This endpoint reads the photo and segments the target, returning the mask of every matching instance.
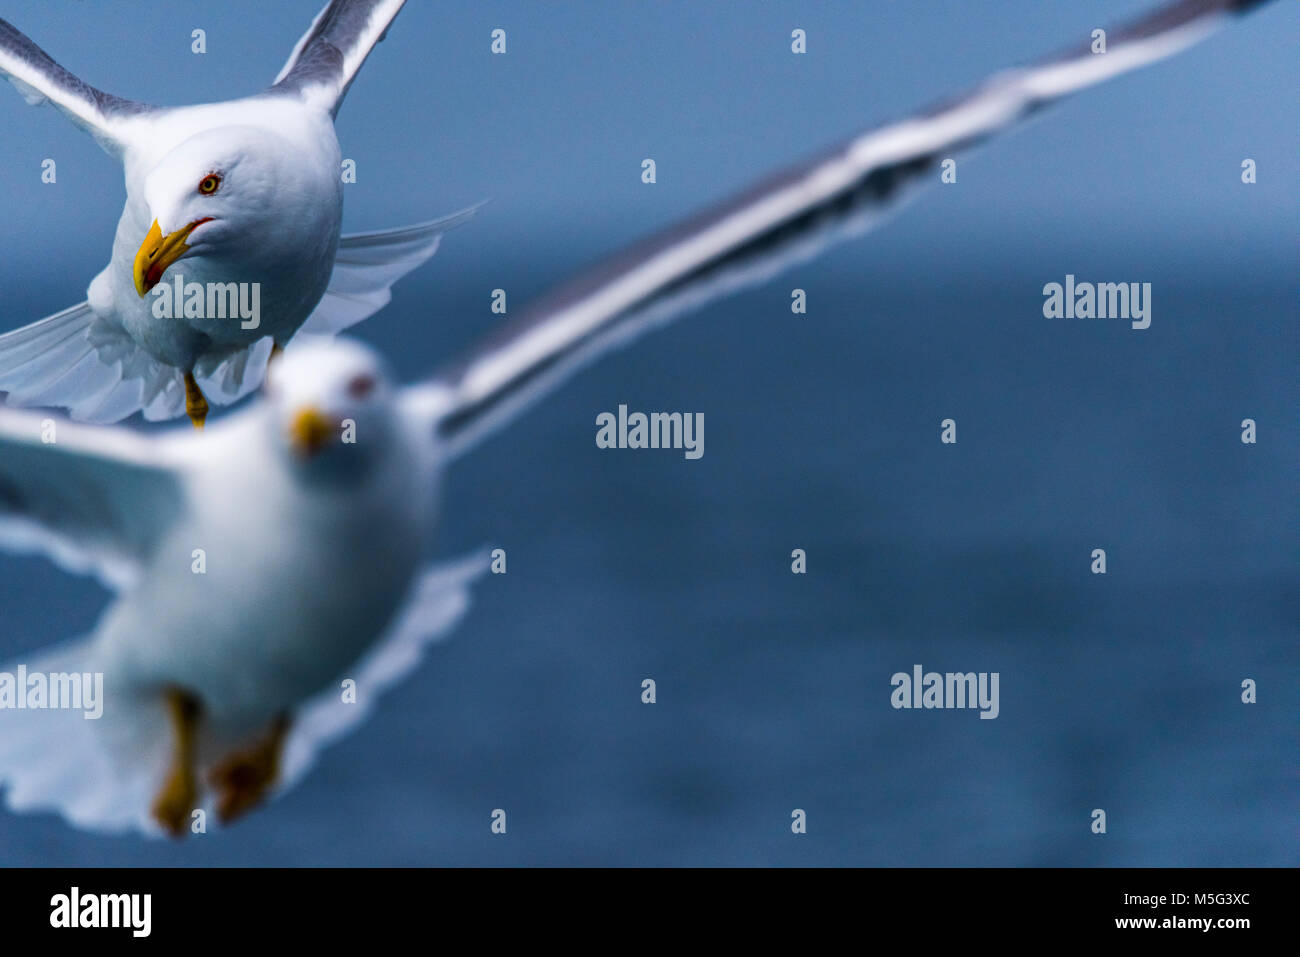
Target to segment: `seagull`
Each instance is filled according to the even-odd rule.
[[[258,386],[269,357],[284,347],[298,330],[333,334],[371,315],[388,302],[391,284],[435,253],[442,235],[474,213],[472,208],[442,219],[397,229],[340,236],[343,195],[341,153],[333,122],[346,93],[369,52],[382,37],[406,0],[333,0],[322,9],[268,90],[243,99],[174,108],[155,107],[102,92],[77,79],[10,24],[0,19],[0,69],[31,103],[52,102],[123,164],[127,199],[115,234],[110,263],[91,282],[84,302],[0,337],[0,389],[12,404],[67,408],[75,419],[113,423],[142,409],[147,420],[171,419],[184,412],[201,429],[212,401],[227,405]],[[202,308],[157,310],[151,291],[179,276],[182,292],[199,283]],[[232,316],[230,296],[238,289],[257,304],[256,316]]]
[[[858,231],[933,177],[938,159],[985,139],[1071,92],[1174,54],[1255,2],[1183,0],[1110,35],[1110,53],[1078,50],[993,77],[966,95],[858,137],[628,251],[558,291],[424,381],[399,387],[376,352],[348,338],[299,337],[272,367],[259,397],[200,432],[84,424],[0,406],[0,545],[45,554],[70,571],[98,575],[114,595],[89,635],[49,649],[20,664],[27,675],[103,675],[102,717],[88,721],[81,711],[7,707],[0,682],[0,784],[13,811],[54,810],[84,829],[182,835],[205,813],[227,823],[295,784],[327,744],[356,727],[384,692],[413,670],[430,644],[458,622],[487,563],[483,553],[432,565],[424,559],[436,536],[438,490],[448,466],[594,359],[737,288],[752,285]]]

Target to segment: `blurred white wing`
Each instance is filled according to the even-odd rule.
[[[462,452],[594,358],[651,328],[737,289],[760,283],[791,264],[809,259],[834,242],[862,232],[924,182],[933,182],[937,161],[1011,127],[1040,108],[1071,93],[1171,55],[1204,38],[1225,21],[1268,0],[1182,0],[1122,29],[1108,31],[1107,53],[1093,54],[1088,44],[1035,65],[996,74],[968,94],[904,120],[864,133],[826,154],[776,176],[731,200],[639,245],[544,300],[432,382],[409,389],[405,402],[415,421],[436,426],[451,456]]]
[[[349,673],[356,683],[357,701],[343,704],[336,685],[329,687],[299,708],[294,717],[293,729],[286,745],[278,793],[290,789],[312,765],[321,750],[362,724],[382,696],[414,670],[422,660],[427,647],[450,632],[471,605],[470,587],[487,572],[489,564],[485,549],[459,559],[425,569],[417,578],[403,607],[380,640]]]
[[[354,78],[374,46],[383,39],[390,24],[406,0],[331,0],[314,19],[308,31],[298,42],[270,90],[298,95],[305,101],[335,114]]]
[[[63,419],[0,407],[0,546],[19,551],[42,551],[68,570],[96,573],[106,585],[119,589],[129,586],[163,534],[185,507],[183,478],[179,470],[176,439],[155,439],[123,428],[82,426]]]

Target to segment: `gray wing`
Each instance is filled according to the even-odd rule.
[[[95,573],[108,586],[119,589],[129,586],[161,537],[184,508],[184,483],[170,439],[151,438],[124,428],[83,426],[59,418],[0,407],[0,546],[20,552],[40,551],[70,571]]]
[[[471,218],[483,204],[473,206],[437,220],[394,229],[342,235],[340,239],[331,276],[325,293],[299,331],[308,334],[336,334],[371,316],[390,301],[392,287],[398,280],[433,256],[440,246],[442,237]]]
[[[108,152],[119,155],[128,134],[130,121],[154,110],[151,106],[112,95],[92,87],[62,67],[31,40],[5,20],[0,19],[0,69],[32,106],[49,101],[93,135]]]
[[[996,74],[969,93],[904,120],[868,132],[815,159],[773,177],[731,200],[639,245],[528,309],[520,318],[428,384],[407,391],[413,423],[433,423],[451,455],[459,454],[594,358],[653,327],[730,292],[762,282],[793,263],[810,259],[831,244],[865,230],[922,184],[934,181],[936,162],[1017,124],[1036,110],[1078,90],[1177,53],[1207,36],[1231,17],[1268,0],[1181,0],[1107,35],[1107,53],[1093,54],[1088,44],[1030,66]]]
[[[272,92],[292,94],[335,115],[354,78],[374,46],[383,39],[390,24],[406,0],[331,0],[314,19],[308,31],[298,42],[271,88]]]

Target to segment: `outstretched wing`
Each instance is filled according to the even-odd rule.
[[[127,129],[131,120],[153,111],[154,107],[108,94],[89,85],[62,67],[31,40],[5,20],[0,19],[0,69],[30,104],[53,103],[76,123],[90,132],[106,151],[118,156],[128,135]]]
[[[443,235],[471,218],[484,203],[480,203],[440,219],[400,228],[341,236],[327,290],[299,331],[309,334],[336,334],[367,318],[385,306],[391,299],[391,288],[398,280],[433,256],[438,249]]]
[[[63,419],[0,407],[0,545],[18,551],[43,551],[62,566],[76,572],[95,572],[106,585],[118,589],[129,586],[157,542],[184,506],[184,483],[176,463],[181,457],[169,453],[171,440],[155,439],[122,428],[81,426]]]
[[[1094,55],[1087,44],[1038,64],[996,74],[968,94],[904,120],[862,134],[829,153],[780,174],[731,200],[639,245],[544,300],[432,382],[407,390],[406,403],[414,422],[436,426],[451,455],[460,453],[595,357],[655,326],[730,292],[764,281],[791,264],[809,259],[834,242],[865,230],[921,183],[933,181],[936,161],[1009,128],[1043,106],[1081,89],[1172,55],[1205,37],[1230,17],[1268,0],[1180,0],[1123,29],[1108,32],[1108,52]]]
[[[406,0],[331,0],[316,17],[308,31],[299,41],[272,86],[271,91],[295,94],[335,115],[354,78],[374,46],[383,39],[390,24]]]
[[[302,705],[294,715],[293,729],[286,744],[276,793],[288,791],[314,763],[319,752],[363,723],[385,692],[407,677],[421,662],[428,646],[449,634],[471,605],[470,587],[487,572],[489,564],[485,549],[450,562],[427,568],[417,577],[405,604],[378,643],[347,673],[355,682],[357,701],[340,705],[340,696],[331,686]]]
[[[184,412],[184,388],[177,371],[144,351],[114,319],[96,314],[86,301],[0,336],[0,394],[10,406],[65,408],[75,421],[116,422],[142,410],[145,418],[154,421],[175,418]],[[266,340],[231,355],[205,357],[195,366],[195,375],[208,400],[220,404],[231,404],[259,384],[271,346]]]

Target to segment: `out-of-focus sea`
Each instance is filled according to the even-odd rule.
[[[938,187],[876,233],[756,290],[728,299],[596,365],[450,470],[439,555],[487,543],[507,549],[509,573],[483,580],[467,618],[356,734],[329,750],[300,787],[233,829],[180,844],[84,835],[53,818],[0,813],[0,865],[1294,865],[1300,863],[1300,288],[1297,283],[1294,104],[1278,128],[1250,91],[1278,72],[1295,78],[1278,25],[1215,41],[1209,59],[1179,62],[1083,98],[959,167],[958,183]],[[513,32],[508,88],[481,86],[492,68],[442,37],[454,88],[428,107],[470,116],[440,140],[436,121],[374,118],[409,97],[398,68],[424,54],[398,40],[403,20],[366,68],[339,122],[359,184],[347,195],[351,229],[433,217],[491,194],[497,198],[359,331],[412,380],[501,321],[487,310],[492,288],[506,287],[511,307],[652,227],[854,127],[841,90],[815,123],[812,80],[780,137],[781,122],[763,132],[723,103],[691,98],[688,64],[705,62],[709,46],[620,6],[613,48],[578,54],[590,78],[632,72],[578,109],[554,106],[581,84],[570,71],[549,88],[526,29]],[[74,302],[103,261],[119,192],[107,159],[50,112],[33,121],[15,97],[0,102],[0,116],[26,125],[0,149],[0,182],[15,211],[0,225],[1,329],[19,325]],[[98,587],[34,559],[0,556],[0,660],[86,631],[107,597]],[[899,111],[1052,43],[1066,30],[1059,10],[956,64],[936,61],[923,88],[870,85],[862,94],[862,123]],[[890,675],[914,666],[1000,674],[1000,715],[890,707]],[[1152,283],[1152,327],[1134,331],[1123,320],[1044,319],[1042,287],[1069,274],[1081,280]],[[706,453],[598,450],[595,418],[625,403],[631,410],[703,412]],[[883,46],[917,49],[930,35],[890,5],[891,43],[877,36],[870,77],[917,74]],[[41,207],[15,172],[55,148],[63,183],[56,207]],[[678,76],[641,101],[636,76],[662,77],[654,49],[677,49]],[[749,74],[756,98],[798,83],[781,64]],[[494,120],[493,103],[553,112],[523,125]],[[809,34],[842,55],[854,26]],[[944,5],[943,33],[975,30],[977,22]],[[1240,184],[1242,156],[1263,157],[1259,184]],[[591,36],[528,13],[549,38]],[[643,156],[659,157],[653,188],[639,182]],[[808,291],[807,316],[791,315],[790,289]],[[955,418],[958,443],[940,443],[940,421]],[[791,810],[807,811],[807,834],[791,834]],[[490,833],[491,811],[505,808],[508,832]],[[789,570],[794,548],[807,551],[807,575]],[[1090,573],[1093,548],[1105,548],[1107,573]],[[1092,810],[1107,811],[1107,834],[1090,832]],[[1242,443],[1242,419],[1255,419],[1259,442]],[[641,680],[656,681],[657,703],[641,703]],[[1258,683],[1258,703],[1241,703],[1242,681]],[[411,29],[428,29],[429,11],[410,11]],[[472,32],[471,13],[454,12],[455,28]],[[706,4],[703,31],[726,15]],[[728,80],[719,72],[698,81],[710,91]],[[269,50],[296,35],[281,25]]]

